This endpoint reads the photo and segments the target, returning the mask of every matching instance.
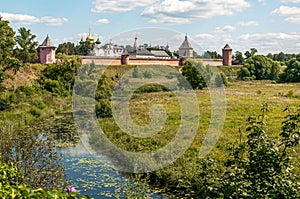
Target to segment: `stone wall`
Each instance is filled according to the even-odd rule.
[[[179,66],[179,59],[168,59],[170,60],[162,59],[129,59],[128,61],[128,65],[160,65],[175,66]],[[93,62],[97,65],[121,65],[121,58],[119,57],[117,58],[103,57],[83,56],[82,59],[82,64],[90,64]],[[201,59],[204,63],[204,64],[208,65],[217,66],[221,66],[223,60],[221,59]]]

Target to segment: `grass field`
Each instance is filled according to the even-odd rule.
[[[299,108],[300,102],[300,84],[276,84],[269,81],[253,81],[249,82],[230,82],[228,87],[225,88],[226,94],[226,118],[224,122],[224,127],[216,144],[207,156],[221,161],[225,160],[228,153],[226,150],[229,146],[237,145],[241,139],[245,140],[247,135],[245,130],[247,126],[246,120],[250,115],[254,114],[258,115],[262,104],[268,103],[269,110],[268,117],[268,123],[266,127],[268,134],[275,137],[279,135],[281,131],[281,124],[284,120],[286,113],[282,111],[288,106],[294,109]],[[175,95],[170,92],[155,92],[153,93],[137,93],[130,101],[130,113],[134,122],[139,125],[146,125],[150,123],[149,109],[152,105],[157,104],[163,105],[166,111],[167,117],[165,125],[159,133],[149,138],[135,138],[122,131],[115,122],[113,118],[103,119],[99,120],[100,124],[108,138],[117,146],[127,151],[136,152],[148,152],[157,150],[166,145],[173,139],[177,132],[180,124],[180,106]],[[211,104],[210,93],[207,88],[206,90],[196,90],[199,104],[200,115],[198,132],[193,142],[187,151],[179,158],[167,168],[157,171],[155,175],[160,180],[159,184],[163,184],[174,187],[171,191],[176,193],[174,186],[181,188],[187,186],[199,169],[199,162],[201,159],[199,152],[208,129],[211,119]],[[298,161],[297,165],[300,165],[298,155],[300,151],[298,148],[294,155]]]

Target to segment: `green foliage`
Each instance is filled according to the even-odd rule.
[[[18,34],[15,38],[16,43],[17,41],[17,46],[15,50],[14,48],[14,56],[16,57],[24,63],[31,63],[37,60],[38,58],[37,50],[38,44],[38,43],[39,42],[35,41],[36,35],[34,35],[32,34],[30,29],[27,29],[23,27],[22,27],[18,29],[19,35]]]
[[[287,69],[286,67],[284,71],[280,76],[281,83],[282,82],[290,83],[293,82],[300,82],[300,56],[298,56],[298,57],[291,60],[287,63]]]
[[[237,64],[243,64],[244,60],[244,58],[242,52],[238,51],[236,51],[234,57],[234,62]]]
[[[268,110],[266,106],[262,106],[262,115],[249,117],[248,121],[250,125],[247,129],[248,134],[246,143],[241,143],[238,147],[233,149],[226,164],[228,171],[224,176],[223,185],[226,191],[224,193],[225,197],[230,196],[242,197],[245,196],[253,198],[299,198],[300,194],[300,185],[296,175],[293,169],[293,163],[290,156],[291,152],[299,143],[299,138],[300,110],[294,113],[289,112],[282,126],[282,131],[278,139],[272,138],[268,136],[264,129],[266,122],[266,114]],[[232,179],[232,176],[237,176],[239,179]],[[235,184],[231,182],[238,182]]]
[[[16,166],[13,165],[9,166],[6,164],[0,163],[0,198],[9,198],[14,199],[12,198],[34,199],[44,198],[53,199],[75,199],[77,198],[86,199],[90,198],[88,196],[84,196],[76,197],[77,193],[76,192],[66,193],[57,190],[47,191],[44,190],[40,188],[36,189],[32,189],[30,188],[26,185],[21,183],[23,180],[23,171],[19,170]]]
[[[59,54],[58,56],[60,61],[56,64],[50,64],[41,72],[41,76],[39,81],[43,88],[48,91],[62,96],[66,96],[71,95],[73,87],[75,80],[76,73],[81,64],[81,62],[80,58],[75,56],[71,58],[70,58],[65,55]]]
[[[132,74],[132,77],[135,78],[139,78],[141,76],[139,72],[138,67],[134,67]]]
[[[220,74],[217,74],[215,78],[215,86],[218,87],[227,86],[228,84],[228,80],[226,76],[223,72],[220,72]]]
[[[287,94],[285,95],[288,97],[295,97],[295,91],[293,90],[289,90]]]
[[[143,77],[149,79],[153,78],[152,77],[152,75],[151,71],[146,70],[146,71],[143,72]]]
[[[146,93],[157,92],[161,92],[170,91],[169,89],[161,85],[157,84],[146,84],[136,90],[135,93]]]
[[[251,48],[249,53],[249,51],[247,51],[243,54],[246,56],[246,60],[247,59],[253,56],[258,52],[256,48]]]
[[[74,55],[78,54],[77,49],[75,46],[75,44],[71,42],[65,42],[67,43],[62,43],[58,45],[58,47],[56,51],[56,54],[60,53],[68,55]]]
[[[245,61],[244,66],[238,73],[238,79],[241,80],[278,80],[279,77],[280,67],[279,63],[274,61],[269,58],[262,55],[255,55],[257,56],[252,56]]]
[[[96,114],[98,118],[103,118],[112,117],[112,113],[111,104],[109,100],[107,99],[101,99],[96,102]]]
[[[193,89],[202,89],[206,87],[208,82],[209,84],[212,74],[208,66],[206,66],[200,61],[190,60],[186,60],[182,68],[182,74],[190,84],[191,85]],[[180,78],[179,76],[178,81],[179,81],[179,85],[177,86],[184,88],[184,84]]]
[[[91,41],[84,41],[82,40],[78,43],[80,44],[76,46],[76,50],[79,56],[80,55],[86,56],[93,55],[93,51],[95,46],[95,44],[90,42]]]
[[[222,59],[222,56],[215,51],[205,51],[202,56],[198,56],[198,57],[206,59]]]
[[[63,164],[61,160],[61,156],[57,153],[54,139],[51,136],[41,133],[38,127],[31,126],[25,129],[21,130],[16,130],[3,126],[0,129],[1,136],[0,139],[0,152],[1,156],[0,162],[9,164],[13,163],[19,170],[23,170],[23,177],[20,183],[25,184],[31,188],[35,189],[38,188],[42,188],[46,190],[50,190],[62,188],[66,185],[65,177],[63,168]]]
[[[0,17],[0,66],[7,66],[5,65],[9,62],[8,59],[12,54],[13,50],[13,48],[15,45],[14,37],[15,33],[11,27],[9,25],[9,21],[3,20],[1,16]]]

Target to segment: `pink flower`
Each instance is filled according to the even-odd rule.
[[[68,193],[75,192],[77,192],[77,190],[73,187],[68,187],[67,190]]]

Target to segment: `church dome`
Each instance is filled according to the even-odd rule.
[[[93,42],[94,42],[94,40],[93,36],[89,34],[86,39],[86,41]]]

